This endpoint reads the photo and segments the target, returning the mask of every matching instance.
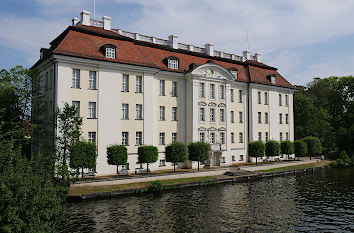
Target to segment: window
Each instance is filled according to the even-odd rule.
[[[165,120],[165,106],[160,106],[160,119],[161,121]]]
[[[258,112],[258,124],[261,124],[262,123],[261,118],[261,112]]]
[[[199,132],[199,141],[201,142],[205,142],[205,132]]]
[[[210,84],[210,97],[208,98],[212,99],[215,99],[215,84]]]
[[[231,111],[231,123],[234,123],[234,111]]]
[[[234,102],[234,89],[231,89],[230,95],[231,101],[232,102]]]
[[[128,132],[122,132],[122,145],[128,145]]]
[[[239,114],[239,123],[243,123],[243,112],[240,111]]]
[[[221,160],[222,163],[226,163],[226,161],[225,157],[222,157]]]
[[[235,142],[234,137],[234,133],[232,131],[231,136],[231,142],[234,143]]]
[[[72,105],[75,106],[76,112],[75,116],[78,117],[80,116],[80,101],[72,101]]]
[[[225,109],[220,109],[220,122],[225,122]]]
[[[127,104],[122,104],[122,119],[129,119],[129,105]]]
[[[242,90],[239,90],[239,103],[242,103],[243,101],[243,96],[242,98],[243,93],[242,95]]]
[[[136,76],[136,93],[142,93],[142,76]]]
[[[289,134],[290,133],[286,132],[286,140],[289,140]]]
[[[89,89],[96,89],[96,71],[89,71]]]
[[[160,80],[160,96],[164,96],[165,94],[165,80]]]
[[[176,142],[177,140],[177,133],[172,133],[172,142]]]
[[[161,145],[165,145],[165,133],[160,133],[159,136],[159,144]]]
[[[210,132],[209,137],[209,141],[211,144],[215,144],[215,133],[214,132]]]
[[[126,165],[122,165],[122,170],[129,170],[129,163],[124,164]]]
[[[261,104],[261,93],[262,92],[258,91],[258,96],[257,103],[260,104]]]
[[[282,124],[282,113],[280,113],[279,116],[279,124]]]
[[[235,160],[235,156],[232,156],[232,160],[234,163]]]
[[[138,145],[142,145],[142,132],[136,132],[136,143],[137,147]]]
[[[239,134],[239,143],[243,143],[243,134],[241,131]]]
[[[279,106],[282,106],[282,97],[280,93],[279,96]]]
[[[177,107],[172,107],[172,119],[173,121],[177,121]]]
[[[283,135],[281,131],[280,134],[280,138],[279,136],[281,142],[283,139]]]
[[[159,161],[160,165],[159,166],[161,167],[166,166],[166,160],[164,159]]]
[[[258,140],[261,141],[262,139],[262,133],[260,132],[258,132]]]
[[[175,97],[177,96],[177,82],[176,81],[172,81],[172,96]]]
[[[285,95],[285,106],[288,106],[288,95]]]
[[[106,58],[110,58],[114,59],[115,57],[115,51],[116,53],[115,48],[106,48]]]
[[[267,132],[265,132],[265,141],[268,141],[269,139],[269,133]]]
[[[142,105],[140,104],[136,104],[136,120],[142,120]]]
[[[88,141],[92,143],[96,143],[96,132],[88,132]]]
[[[268,112],[265,112],[265,124],[268,124]]]
[[[129,92],[129,75],[125,74],[123,74],[122,87],[122,92]]]
[[[199,120],[201,121],[205,121],[205,108],[202,108],[202,106],[199,110]]]
[[[240,155],[240,157],[239,161],[243,161],[244,159],[244,155]]]
[[[266,91],[264,94],[264,104],[267,105],[268,105],[268,94]]]
[[[288,114],[285,114],[285,123],[288,124]]]
[[[237,78],[237,71],[233,70],[232,72],[231,70],[231,74],[235,77],[236,80]]]
[[[78,69],[73,69],[72,78],[72,88],[80,88],[80,70]]]
[[[219,85],[219,99],[224,100],[225,98],[225,86],[223,85]]]
[[[225,144],[225,133],[224,132],[220,132],[220,142],[221,144]]]
[[[178,60],[173,59],[169,59],[168,62],[168,68],[174,69],[178,69],[179,65],[178,62],[179,64]]]
[[[209,119],[210,117],[210,122],[215,122],[215,109],[214,108],[210,108],[210,115]]]
[[[89,114],[89,118],[96,118],[96,102],[89,102],[88,110]]]
[[[199,83],[199,98],[205,98],[205,84],[203,83]]]

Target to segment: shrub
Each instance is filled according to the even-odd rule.
[[[306,156],[307,152],[307,145],[304,141],[300,140],[296,140],[294,143],[294,152],[296,157],[302,157]]]
[[[147,163],[147,173],[149,173],[149,163],[152,163],[157,161],[158,157],[158,151],[157,147],[153,146],[139,146],[138,149],[138,162],[141,163]]]
[[[96,165],[97,149],[96,144],[90,142],[80,141],[76,141],[69,147],[70,155],[70,167],[76,169],[80,169],[81,167],[82,175],[82,180],[84,176],[84,174],[83,169],[86,168],[93,169]]]
[[[320,139],[317,137],[309,136],[302,139],[307,145],[307,153],[309,156],[311,161],[311,157],[318,155],[321,153],[322,147]]]
[[[248,145],[248,155],[251,157],[255,157],[256,159],[256,166],[257,164],[257,159],[258,157],[262,157],[264,156],[264,152],[265,148],[264,143],[261,141],[253,141],[255,142],[250,142]]]
[[[165,147],[165,157],[167,162],[172,162],[174,166],[174,173],[175,171],[175,167],[178,162],[183,162],[187,160],[187,149],[185,145],[185,144],[179,142],[175,142]]]
[[[193,142],[188,145],[188,152],[189,160],[198,162],[198,172],[199,170],[200,162],[203,161],[208,160],[210,155],[210,146],[208,143],[202,142]]]
[[[354,166],[354,157],[350,158],[347,154],[346,151],[341,151],[339,156],[334,162],[330,163],[331,168],[332,167],[341,168]]]
[[[294,152],[294,143],[288,140],[285,140],[280,143],[281,150],[281,154],[285,154],[288,155],[288,159],[289,159],[289,155],[293,154]]]
[[[150,186],[149,186],[147,191],[150,192],[161,192],[163,189],[163,183],[162,185],[161,181],[157,180],[155,181],[153,181]]]
[[[108,164],[112,165],[116,165],[117,179],[118,177],[119,169],[118,171],[119,165],[126,165],[128,157],[127,150],[126,146],[114,144],[107,147],[107,156]]]
[[[280,152],[280,146],[279,142],[278,142],[274,140],[270,140],[266,142],[265,147],[265,154],[268,158],[269,157],[279,156]]]

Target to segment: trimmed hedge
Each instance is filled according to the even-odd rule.
[[[117,178],[118,176],[119,171],[118,169],[119,165],[126,165],[127,163],[128,158],[127,149],[126,147],[127,146],[114,144],[107,147],[107,160],[108,164],[117,166]]]
[[[178,162],[183,162],[187,160],[187,149],[186,145],[180,142],[173,142],[173,143],[165,147],[165,157],[167,162],[172,162],[174,166],[174,173],[175,171],[175,167]]]
[[[307,145],[307,153],[309,156],[311,161],[311,157],[321,154],[322,149],[322,145],[320,139],[317,137],[309,136],[302,139]]]
[[[189,160],[198,162],[198,172],[199,170],[199,166],[201,161],[204,161],[209,159],[210,153],[210,146],[208,143],[200,142],[193,142],[188,145],[188,154]]]
[[[296,140],[294,143],[294,152],[296,157],[305,157],[307,153],[307,144],[302,140]]]
[[[289,159],[289,155],[294,154],[294,143],[288,140],[287,140],[280,142],[281,154],[285,154],[288,155],[288,159]]]
[[[255,142],[250,142],[248,145],[248,155],[251,157],[255,157],[256,159],[256,166],[257,164],[257,159],[258,157],[262,157],[264,156],[265,146],[263,142],[261,141],[253,141]]]
[[[141,163],[147,163],[147,173],[149,173],[149,163],[152,163],[157,161],[158,157],[158,151],[157,147],[153,146],[145,145],[143,146],[139,146],[138,149],[138,162]]]
[[[266,142],[265,147],[265,155],[268,157],[272,157],[279,156],[280,154],[280,146],[279,142],[278,142],[274,140],[270,140]]]
[[[80,169],[81,167],[82,175],[82,180],[83,178],[83,173],[84,175],[83,169],[86,168],[93,169],[96,165],[97,149],[96,144],[90,142],[82,141],[77,141],[72,144],[69,148],[70,154],[70,162],[69,164],[71,168],[76,169]]]

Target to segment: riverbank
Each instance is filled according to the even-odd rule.
[[[151,186],[152,182],[158,180],[162,183],[162,189],[172,189],[205,185],[212,184],[231,182],[231,183],[244,182],[266,178],[280,176],[290,175],[298,173],[306,173],[313,172],[329,164],[328,161],[315,162],[290,166],[282,166],[277,168],[265,169],[261,169],[253,172],[243,171],[239,168],[235,167],[231,167],[227,175],[202,176],[198,173],[199,177],[192,177],[172,179],[163,179],[165,180],[155,179],[160,177],[156,177],[150,181],[142,182],[117,184],[113,185],[77,185],[70,188],[70,192],[67,196],[69,201],[74,200],[82,200],[100,198],[107,198],[120,195],[137,194],[146,192],[148,187]]]

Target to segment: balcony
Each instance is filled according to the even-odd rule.
[[[210,144],[211,150],[212,151],[226,151],[226,144],[217,143],[215,144]]]

